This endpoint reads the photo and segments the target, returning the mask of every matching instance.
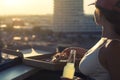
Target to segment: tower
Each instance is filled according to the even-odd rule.
[[[57,32],[72,32],[76,33],[78,32],[83,33],[87,33],[88,36],[88,33],[94,33],[92,34],[101,33],[101,27],[96,27],[96,25],[93,20],[93,15],[85,15],[84,13],[83,6],[84,8],[83,1],[85,0],[54,0],[54,12],[53,25],[54,23],[52,30],[53,30]]]
[[[54,20],[53,18],[54,26],[53,24],[54,31],[61,32],[79,32],[80,28],[81,25],[82,27],[81,23],[82,21],[81,17],[83,16],[83,0],[54,0]]]

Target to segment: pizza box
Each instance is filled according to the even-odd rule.
[[[52,56],[55,54],[45,54],[43,55],[39,55],[35,56],[27,57],[24,58],[23,61],[24,64],[38,68],[47,69],[45,70],[50,70],[54,71],[63,70],[64,66],[65,66],[66,62],[51,62]]]
[[[55,71],[59,71],[63,70],[64,66],[66,65],[66,61],[62,60],[64,61],[58,62],[51,62],[52,56],[55,54],[46,54],[42,55],[38,55],[34,56],[26,57],[23,59],[23,63],[30,66],[43,69]],[[76,60],[75,65],[76,71],[79,71],[78,67],[79,69],[78,65],[79,67],[79,61],[81,60]]]

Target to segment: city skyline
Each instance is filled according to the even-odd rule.
[[[40,15],[53,14],[54,4],[53,5],[54,1],[55,0],[0,0],[0,15]],[[87,14],[93,14],[93,9],[94,11],[93,7],[94,8],[93,6],[88,6],[88,4],[89,4],[95,1],[96,0],[88,0],[90,1],[86,0],[82,0],[84,1],[84,12]]]

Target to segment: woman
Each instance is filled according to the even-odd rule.
[[[120,47],[120,0],[97,0],[95,4],[96,8],[94,15],[95,21],[98,25],[102,26],[102,34],[101,38],[98,42],[98,43],[85,53],[80,62],[79,66],[80,72],[87,76],[91,77],[94,80],[120,80]],[[71,48],[66,48],[68,49],[63,50],[63,54],[71,50],[72,49]],[[72,48],[73,49],[77,49],[76,48]],[[76,50],[79,51],[79,49]]]

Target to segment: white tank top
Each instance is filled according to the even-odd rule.
[[[84,56],[80,62],[79,66],[79,70],[82,71],[80,72],[96,80],[110,80],[110,76],[107,70],[100,64],[99,59],[98,57],[99,53],[101,47],[98,48],[94,51],[88,51]],[[103,43],[102,47],[104,45]]]

